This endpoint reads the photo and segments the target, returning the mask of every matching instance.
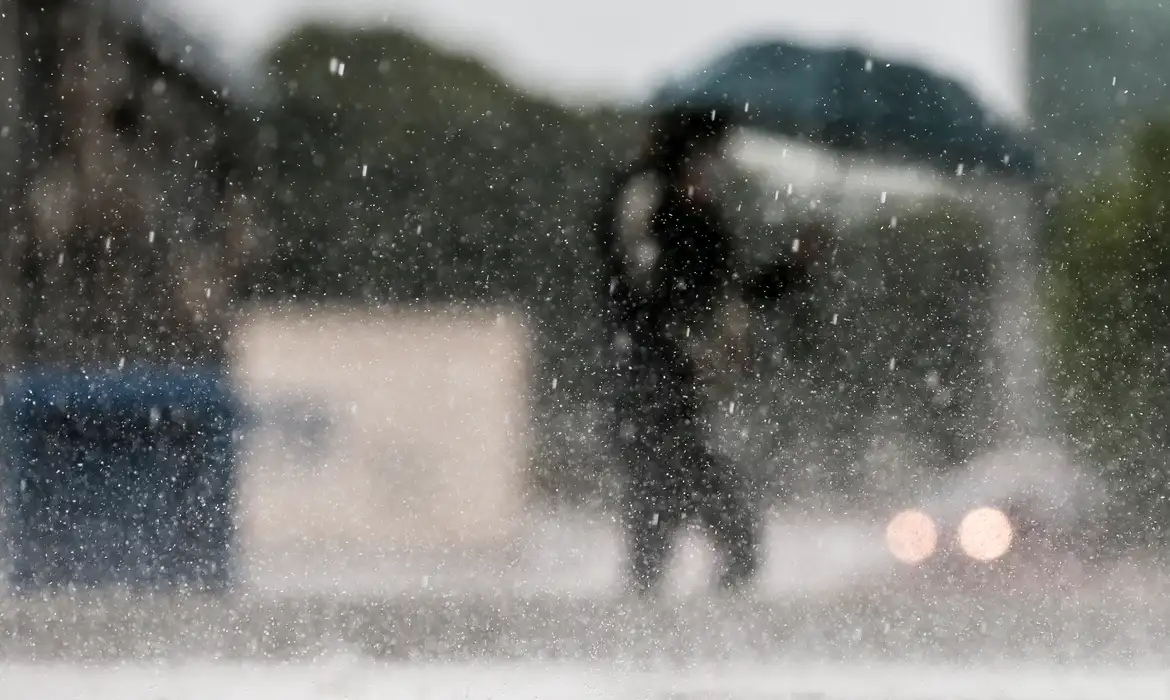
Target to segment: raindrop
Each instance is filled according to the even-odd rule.
[[[864,70],[867,72],[872,72],[874,64],[872,59],[867,59],[865,63]]]
[[[119,360],[118,366],[119,370],[123,369],[125,366],[126,361],[125,356],[121,356]]]
[[[937,370],[932,370],[925,376],[925,381],[928,386],[933,389],[938,389],[941,385],[941,376]]]
[[[888,366],[889,370],[894,370],[896,367],[896,358],[892,357],[891,357],[889,361]]]
[[[790,183],[787,186],[787,195],[791,196],[793,192],[793,185],[794,184]]]
[[[148,243],[154,244],[153,243],[155,239],[155,231],[151,229],[148,233]]]
[[[64,261],[65,257],[64,252],[60,252],[58,256],[57,261],[58,265],[60,266],[64,264]]]
[[[1112,79],[1112,86],[1116,86],[1117,83],[1117,79],[1115,75]]]
[[[107,236],[104,240],[104,248],[106,252],[109,252],[111,248],[111,237]]]
[[[730,401],[728,408],[729,415],[734,415],[736,410],[736,401]]]
[[[559,379],[555,377],[552,380],[551,384],[551,388],[555,390],[558,388]]]
[[[368,172],[368,165],[364,164],[363,164],[361,168],[361,174],[363,178],[367,176]]]
[[[745,101],[744,106],[744,111],[745,113],[749,112],[750,107],[750,103]]]
[[[5,127],[0,127],[0,137],[9,137],[10,130],[8,126],[3,126]]]
[[[886,191],[882,191],[880,195],[880,203],[884,205],[887,201],[887,193]]]
[[[898,217],[896,216],[892,216],[890,220],[890,228],[892,229],[896,229],[898,224]]]
[[[798,238],[793,239],[793,240],[791,249],[793,253],[798,253],[800,250],[800,239]]]
[[[656,512],[652,514],[650,522],[651,526],[657,526],[660,520],[659,513]]]
[[[834,325],[838,325],[839,318],[839,314],[835,312],[832,316],[831,320],[831,324]]]
[[[956,175],[961,177],[964,173],[965,169],[965,164],[959,163],[956,169]]]

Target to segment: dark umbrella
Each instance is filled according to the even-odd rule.
[[[1037,160],[1020,135],[994,123],[970,92],[956,82],[937,76],[919,67],[887,61],[852,48],[828,49],[811,48],[788,42],[776,41],[745,45],[726,53],[698,72],[660,87],[649,105],[654,112],[726,111],[736,124],[761,128],[786,136],[808,139],[838,150],[902,154],[945,170],[983,166],[993,171],[1034,176]]]

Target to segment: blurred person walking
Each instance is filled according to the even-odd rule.
[[[721,587],[735,589],[751,579],[759,566],[760,520],[734,469],[710,450],[704,415],[707,402],[727,373],[745,360],[748,302],[771,301],[808,282],[817,247],[805,245],[794,260],[777,263],[748,281],[735,273],[735,240],[703,180],[706,168],[713,165],[732,124],[716,114],[679,112],[665,116],[652,126],[648,145],[639,159],[616,175],[605,194],[596,231],[605,269],[603,296],[605,320],[614,359],[611,376],[615,385],[614,435],[627,477],[625,512],[629,554],[629,582],[640,595],[648,594],[660,584],[674,537],[689,517],[697,516],[715,541],[722,559]]]

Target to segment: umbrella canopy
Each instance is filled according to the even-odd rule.
[[[920,67],[888,61],[853,48],[821,49],[780,41],[744,45],[726,53],[696,73],[661,86],[648,106],[655,112],[726,110],[734,123],[768,130],[786,136],[807,139],[838,150],[902,154],[945,170],[982,166],[997,172],[1029,176],[1036,174],[1036,159],[1019,134],[996,124],[970,92],[954,81],[936,75]]]

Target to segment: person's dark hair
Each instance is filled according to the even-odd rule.
[[[718,111],[705,110],[701,111],[674,111],[659,116],[651,123],[648,144],[643,158],[645,166],[660,173],[669,178],[674,178],[681,174],[689,160],[697,148],[710,146],[726,136],[731,127],[729,119]]]

